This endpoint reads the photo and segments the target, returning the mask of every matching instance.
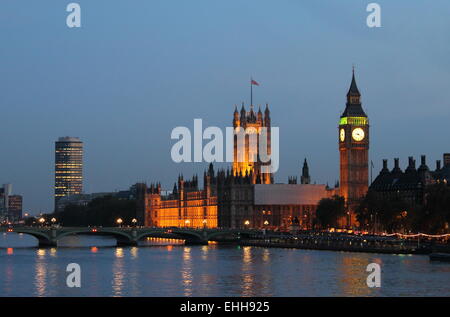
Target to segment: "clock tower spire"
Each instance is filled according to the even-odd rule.
[[[350,227],[356,225],[356,221],[355,210],[361,200],[367,192],[368,188],[368,162],[369,140],[369,120],[362,107],[361,100],[361,95],[356,83],[354,68],[353,70],[352,79],[348,93],[346,107],[340,118],[338,131],[339,137],[340,165],[340,195],[345,198],[347,206],[347,218],[343,224],[345,224]]]

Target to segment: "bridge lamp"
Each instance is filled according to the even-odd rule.
[[[124,221],[120,218],[119,217],[116,221],[116,223],[120,226],[123,222]]]
[[[51,222],[54,224],[56,222],[56,218],[51,218]]]
[[[269,225],[269,223],[266,219],[266,221],[264,221],[264,225],[267,225],[265,226]]]
[[[133,225],[136,225],[137,223],[137,219],[135,218],[133,218],[131,222],[132,222]]]
[[[186,226],[189,226],[190,222],[190,220],[186,220],[185,222]]]
[[[43,225],[45,221],[45,218],[41,217],[42,218],[38,218],[40,219],[38,220],[41,225]]]
[[[250,221],[249,220],[245,220],[244,224],[247,226],[251,225],[250,224]]]

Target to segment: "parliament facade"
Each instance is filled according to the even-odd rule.
[[[256,113],[251,104],[248,112],[243,104],[239,113],[236,107],[233,116],[233,126],[235,130],[234,147],[234,161],[230,169],[214,171],[212,163],[203,176],[203,189],[199,185],[198,175],[187,181],[180,175],[171,191],[163,191],[160,184],[147,185],[142,183],[136,185],[136,193],[139,221],[147,226],[161,227],[250,228],[285,229],[294,224],[299,225],[301,229],[312,229],[318,204],[321,199],[339,195],[346,198],[348,217],[342,221],[342,226],[352,226],[356,224],[354,210],[368,190],[369,120],[361,105],[361,98],[353,72],[350,88],[347,94],[347,101],[345,109],[340,119],[338,130],[338,143],[340,154],[340,187],[330,188],[326,185],[311,184],[308,165],[305,158],[300,178],[301,182],[297,185],[297,177],[290,177],[287,184],[274,184],[273,175],[262,168],[269,164],[260,160],[259,146],[255,146],[250,141],[250,134],[267,137],[267,154],[271,154],[271,141],[270,134],[271,120],[268,104],[263,114],[260,108]],[[241,140],[243,146],[239,148],[236,130],[245,129],[245,139]],[[262,134],[263,128],[267,128],[268,134]]]

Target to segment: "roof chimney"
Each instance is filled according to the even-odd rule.
[[[408,162],[409,160],[408,166],[406,170],[406,172],[412,172],[416,170],[415,166],[416,164],[415,159],[411,156],[409,157],[408,158]]]
[[[443,155],[443,159],[444,167],[447,166],[449,166],[450,164],[450,153],[446,153]]]

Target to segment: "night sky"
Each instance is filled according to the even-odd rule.
[[[189,177],[195,172],[201,173],[208,163],[177,164],[171,161],[170,150],[175,141],[170,139],[171,130],[177,126],[193,127],[193,118],[202,118],[204,126],[230,127],[235,104],[250,103],[249,80],[251,76],[261,84],[254,88],[254,105],[269,103],[274,126],[280,127],[280,169],[275,178],[276,182],[287,182],[288,175],[299,175],[304,157],[308,159],[313,182],[333,184],[339,178],[338,125],[340,113],[345,109],[345,97],[350,84],[352,65],[356,66],[356,76],[364,108],[370,119],[371,129],[370,157],[375,163],[374,176],[379,172],[382,158],[388,158],[391,169],[394,157],[400,157],[402,168],[406,166],[408,156],[426,154],[430,168],[436,166],[434,161],[450,150],[448,139],[450,127],[450,4],[449,0],[417,1],[377,1],[382,7],[382,28],[368,28],[366,6],[372,1],[222,0],[170,0],[78,0],[82,11],[82,28],[72,30],[66,26],[66,5],[73,1],[53,0],[38,1],[2,0],[0,4],[0,36],[2,43],[0,51],[0,184],[13,183],[13,192],[24,196],[24,212],[52,212],[54,177],[54,141],[61,136],[79,136],[85,144],[84,184],[86,193],[126,189],[138,181],[161,181],[164,188],[171,189],[179,173]]]

